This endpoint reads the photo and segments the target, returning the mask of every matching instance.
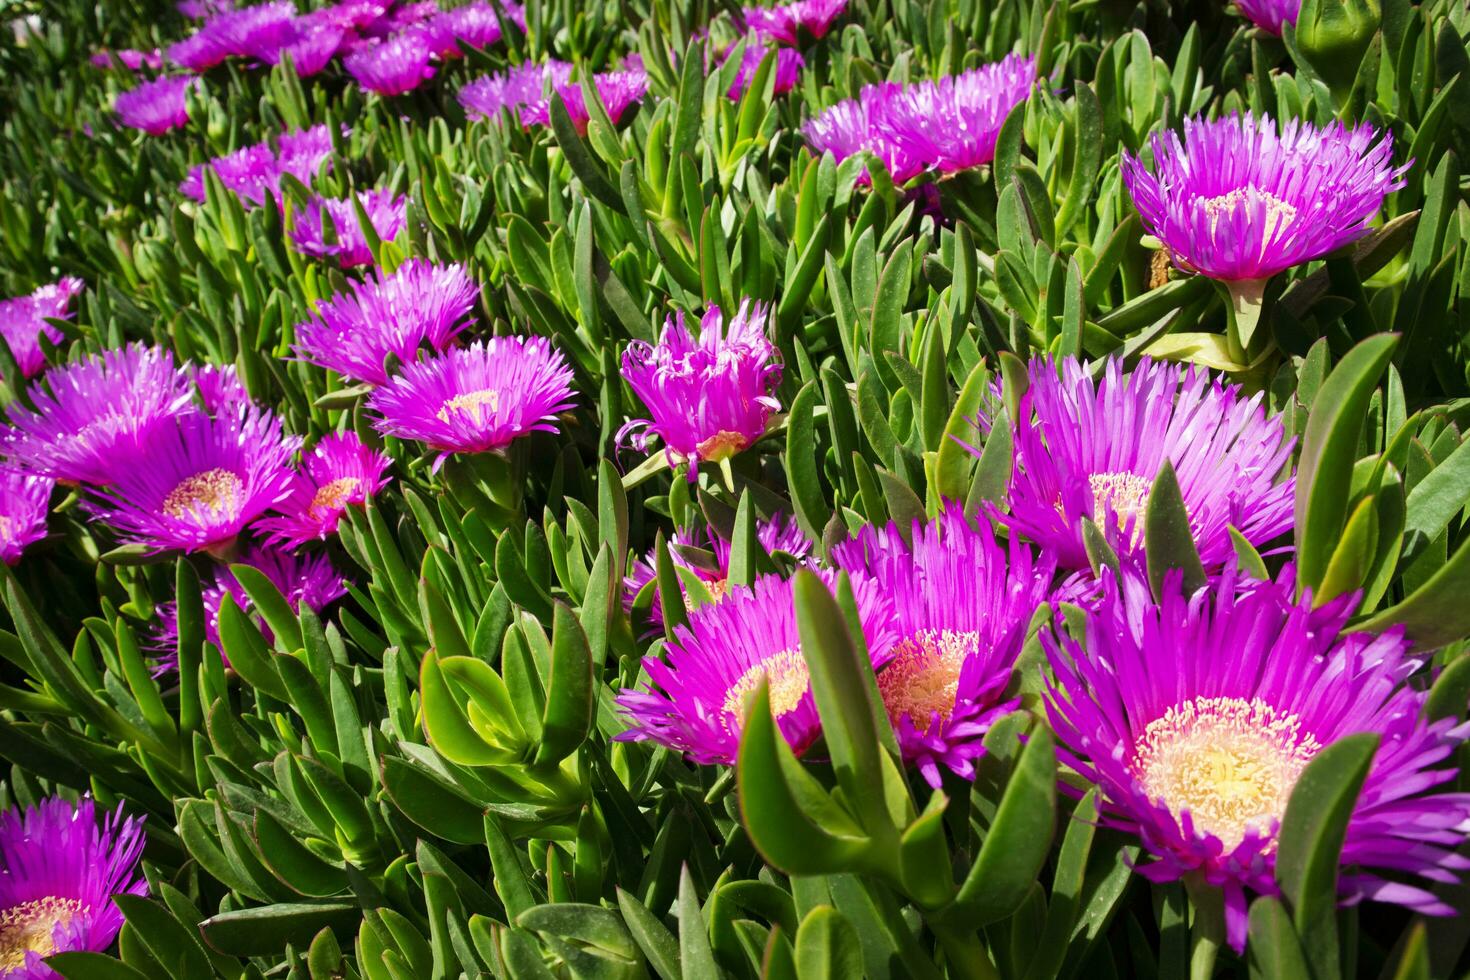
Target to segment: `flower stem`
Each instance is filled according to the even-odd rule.
[[[1190,980],[1209,980],[1213,975],[1218,951],[1225,940],[1224,901],[1222,891],[1199,878],[1192,876],[1184,879],[1193,912],[1191,936]]]

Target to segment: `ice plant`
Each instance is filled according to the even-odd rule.
[[[373,258],[351,199],[330,199],[317,196],[311,199],[304,210],[296,216],[291,238],[296,248],[304,254],[317,257],[336,257],[343,268],[372,264]],[[358,192],[358,199],[377,237],[384,242],[394,240],[406,222],[408,199],[385,189]]]
[[[498,42],[503,34],[503,29],[492,5],[482,0],[475,0],[469,4],[437,13],[424,23],[431,49],[435,56],[442,59],[455,58],[462,56],[460,42],[475,48],[486,48]],[[503,4],[504,11],[524,29],[524,12],[514,4]]]
[[[768,52],[768,48],[752,39],[745,47],[735,78],[727,92],[729,99],[739,99],[747,89]],[[776,52],[775,77],[773,94],[779,95],[789,91],[797,85],[800,71],[806,63],[799,52],[790,48],[778,48]]]
[[[831,152],[838,162],[859,153],[870,153],[880,161],[894,181],[901,184],[918,175],[924,168],[923,162],[911,156],[894,141],[884,124],[887,104],[903,90],[897,83],[887,82],[864,87],[855,98],[841,101],[802,124],[802,135],[816,154]],[[865,172],[859,179],[865,181],[870,179]]]
[[[151,51],[144,51],[133,49],[101,50],[93,54],[90,60],[91,64],[99,68],[110,69],[119,67],[135,72],[145,68],[158,71],[163,65],[163,53],[156,48]]]
[[[325,125],[318,125],[307,130],[282,134],[277,140],[279,150],[268,141],[247,146],[226,155],[192,167],[179,188],[186,196],[201,202],[206,201],[205,170],[212,170],[219,178],[224,187],[238,195],[247,206],[259,206],[265,203],[267,192],[280,196],[280,177],[286,172],[305,183],[311,183],[324,161],[330,163],[332,156],[331,136]]]
[[[114,102],[114,108],[122,125],[141,130],[150,135],[160,135],[187,124],[189,120],[186,96],[190,88],[198,84],[197,80],[185,75],[162,77],[141,83],[132,89],[118,94]]]
[[[556,431],[555,414],[572,407],[572,372],[561,351],[553,349],[545,337],[496,336],[465,348],[456,348],[409,365],[370,396],[369,407],[381,416],[374,425],[385,434],[420,441],[439,451],[441,464],[449,454],[502,450],[514,440],[535,431]]]
[[[775,576],[762,576],[751,587],[733,586],[721,601],[692,611],[688,626],[678,627],[662,658],[645,658],[642,663],[650,683],[643,689],[624,688],[616,700],[631,728],[615,736],[620,741],[650,741],[681,753],[700,764],[734,764],[750,698],[763,678],[769,681],[771,709],[781,733],[797,754],[804,752],[820,735],[820,726],[797,625],[792,581]],[[887,661],[892,643],[890,607],[875,582],[854,582],[854,593],[869,654],[876,668]]]
[[[83,281],[74,277],[65,277],[57,282],[40,287],[29,295],[0,300],[0,332],[25,378],[35,377],[45,365],[45,354],[39,341],[43,337],[52,344],[58,344],[64,339],[63,334],[47,320],[69,318],[71,300],[84,289]]]
[[[396,96],[412,91],[435,74],[432,45],[428,33],[421,29],[409,29],[385,39],[359,47],[343,59],[343,66],[363,89],[384,96]]]
[[[833,562],[859,579],[871,579],[893,603],[895,640],[892,659],[877,675],[878,688],[905,761],[919,769],[931,787],[941,786],[941,766],[966,779],[974,779],[973,761],[984,753],[982,739],[994,721],[1019,706],[1019,699],[1006,693],[1033,614],[1049,593],[1057,564],[1048,554],[1037,556],[1014,536],[1005,547],[997,543],[987,520],[968,517],[955,506],[930,523],[915,522],[908,542],[896,524],[865,528],[857,537],[834,548]]]
[[[763,36],[787,45],[798,45],[802,32],[814,39],[819,39],[827,33],[835,21],[846,9],[848,0],[796,0],[790,3],[770,8],[752,6],[744,8],[741,15],[746,27]]]
[[[1247,893],[1278,894],[1273,873],[1279,824],[1299,775],[1321,749],[1352,733],[1375,732],[1382,739],[1348,824],[1340,861],[1339,893],[1345,904],[1368,899],[1397,903],[1422,914],[1456,914],[1425,886],[1454,879],[1470,862],[1454,853],[1470,828],[1470,794],[1431,791],[1454,780],[1453,753],[1468,733],[1452,717],[1428,724],[1421,716],[1426,695],[1404,684],[1420,666],[1399,629],[1378,636],[1343,632],[1357,598],[1350,595],[1312,611],[1310,595],[1296,602],[1290,567],[1276,582],[1255,582],[1228,570],[1217,583],[1188,598],[1179,594],[1177,576],[1158,604],[1149,600],[1147,586],[1130,576],[1121,585],[1105,574],[1101,599],[1089,616],[1082,645],[1066,634],[1041,634],[1056,681],[1048,682],[1047,709],[1062,760],[1102,788],[1108,822],[1138,835],[1151,857],[1135,869],[1156,883],[1194,875],[1223,890],[1228,938],[1238,952],[1245,944]]]
[[[1237,7],[1255,25],[1273,36],[1281,37],[1285,23],[1296,24],[1301,9],[1301,0],[1235,0]]]
[[[254,6],[223,10],[213,14],[194,34],[170,46],[168,53],[169,60],[194,72],[203,72],[233,57],[247,57],[268,61],[293,39],[296,9],[293,3],[279,0]]]
[[[0,451],[27,470],[69,484],[108,485],[119,465],[128,465],[133,451],[156,425],[169,421],[190,407],[192,392],[186,378],[175,369],[172,352],[136,343],[51,370],[42,385],[29,392],[34,409],[14,404],[10,409],[11,429],[0,433]]]
[[[24,473],[6,466],[0,466],[0,561],[15,566],[28,546],[46,537],[49,502],[55,483],[51,478]]]
[[[566,84],[571,75],[572,65],[566,62],[550,60],[542,64],[527,63],[490,75],[479,78],[464,86],[458,93],[458,100],[471,118],[498,120],[503,109],[509,111],[519,119],[522,108],[545,99],[548,88]]]
[[[326,434],[303,459],[300,469],[295,475],[289,496],[274,507],[278,514],[261,518],[255,526],[286,547],[295,547],[334,533],[348,506],[363,504],[387,483],[384,473],[389,464],[388,456],[365,445],[354,432]]]
[[[657,346],[636,340],[626,348],[621,362],[624,379],[647,407],[652,418],[630,420],[619,430],[619,442],[626,438],[642,452],[652,439],[659,438],[671,465],[688,462],[691,482],[700,463],[723,461],[747,448],[764,434],[769,418],[781,407],[772,394],[782,370],[767,334],[768,307],[745,299],[728,325],[718,306],[711,305],[702,319],[697,339],[687,328],[683,310],[668,320]]]
[[[676,530],[671,540],[670,556],[671,562],[697,576],[711,597],[717,601],[727,592],[732,546],[713,526],[708,526],[704,532]],[[758,521],[756,525],[757,540],[768,554],[784,553],[798,560],[806,559],[812,552],[812,544],[794,522],[777,512],[771,519]],[[632,564],[624,581],[624,605],[630,612],[638,595],[657,578],[657,556],[651,552]],[[708,549],[713,565],[698,564],[684,555],[680,548]],[[649,617],[661,628],[664,621],[659,593],[655,584]],[[690,603],[685,593],[683,600],[687,607]]]
[[[101,952],[109,948],[124,922],[123,915],[112,900],[115,895],[146,895],[149,887],[136,868],[144,845],[141,817],[124,818],[121,807],[105,816],[99,827],[96,802],[88,796],[75,803],[54,796],[24,810],[10,809],[0,813],[0,976],[8,980],[49,980],[58,976],[43,960],[56,953],[75,951]]]
[[[1286,269],[1326,255],[1366,234],[1387,193],[1401,187],[1408,165],[1392,166],[1392,137],[1367,123],[1350,128],[1338,121],[1322,129],[1294,118],[1279,127],[1273,119],[1245,114],[1210,121],[1198,117],[1184,120],[1182,139],[1173,131],[1151,137],[1152,166],[1125,151],[1122,160],[1124,180],[1148,232],[1160,240],[1176,267],[1226,283],[1238,308],[1259,302],[1267,280]]]
[[[186,366],[186,374],[193,385],[200,404],[208,414],[214,415],[253,404],[234,365],[191,365]]]
[[[128,540],[154,550],[225,551],[247,525],[287,497],[291,488],[290,458],[300,443],[298,438],[284,435],[280,421],[269,412],[245,407],[213,418],[199,413],[181,416],[171,425],[156,426],[127,461],[116,469],[111,489],[99,494],[97,510],[104,521],[119,529]]]
[[[596,74],[593,79],[599,97],[612,123],[619,122],[626,110],[641,100],[647,90],[648,76],[642,69],[633,68]],[[564,102],[570,119],[579,133],[585,133],[590,117],[580,83],[566,82],[555,85],[555,92]],[[551,99],[543,97],[526,104],[521,111],[521,122],[527,126],[550,126]]]
[[[1202,369],[1146,360],[1125,375],[1120,360],[1111,359],[1097,382],[1076,359],[1036,358],[1029,365],[1029,388],[1020,403],[1020,418],[1014,421],[1014,462],[1005,521],[1016,531],[1056,553],[1065,568],[1089,568],[1082,533],[1083,517],[1098,525],[1116,553],[1124,557],[1142,555],[1145,515],[1152,485],[1166,459],[1174,468],[1200,556],[1207,567],[1220,567],[1234,552],[1228,529],[1232,526],[1253,544],[1261,545],[1293,527],[1294,479],[1283,473],[1293,449],[1280,418],[1266,416],[1260,393],[1246,398],[1238,386],[1227,386]]]
[[[470,323],[479,290],[461,265],[438,266],[421,259],[410,259],[390,275],[378,274],[319,304],[312,318],[296,326],[298,356],[353,380],[379,385],[389,382],[385,360],[390,354],[403,364],[415,361],[422,346],[434,352],[443,352]]]

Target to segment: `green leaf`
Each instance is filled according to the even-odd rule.
[[[1249,914],[1249,934],[1247,948],[1250,976],[1255,980],[1310,980],[1311,976],[1301,945],[1290,917],[1279,899],[1271,896],[1262,896],[1252,903]]]
[[[722,975],[717,966],[702,912],[687,865],[681,868],[678,900],[680,971],[684,980],[719,980]]]
[[[1433,650],[1470,634],[1470,604],[1463,601],[1470,587],[1470,541],[1460,545],[1445,563],[1401,602],[1354,624],[1354,628],[1374,632],[1379,632],[1395,625],[1403,625],[1409,637],[1418,649]]]
[[[226,594],[222,599],[217,616],[218,628],[223,650],[235,672],[254,688],[279,700],[290,703],[290,695],[275,666],[274,658],[259,629],[239,608],[232,595]]]
[[[555,601],[550,675],[547,686],[547,697],[542,722],[542,736],[535,761],[538,766],[558,762],[576,750],[585,739],[592,723],[596,696],[592,660],[585,633],[572,610],[562,602]]]
[[[1354,509],[1332,554],[1318,590],[1313,595],[1312,606],[1318,607],[1339,596],[1360,589],[1367,574],[1376,549],[1378,537],[1376,495],[1369,494],[1360,501]]]
[[[845,980],[863,975],[863,964],[859,937],[851,924],[840,912],[829,906],[818,906],[804,918],[798,930],[795,945],[796,973],[801,980]]]
[[[982,360],[976,364],[968,376],[952,409],[937,451],[937,460],[935,466],[935,489],[941,499],[964,500],[971,489],[971,473],[975,465],[975,455],[971,445],[978,431],[977,420],[981,413],[983,401],[989,389],[990,373]]]
[[[115,958],[98,953],[86,952],[63,952],[47,958],[46,963],[68,980],[150,980],[145,974]]]
[[[788,419],[785,464],[797,521],[805,534],[812,540],[818,539],[832,514],[821,485],[814,413],[821,394],[815,382],[808,382],[801,390],[792,404]]]
[[[1181,571],[1183,594],[1190,595],[1205,585],[1205,573],[1192,534],[1189,516],[1172,464],[1165,460],[1150,490],[1145,515],[1145,545],[1148,575],[1152,591],[1156,598],[1162,598],[1166,574],[1172,571]]]
[[[626,926],[650,965],[662,980],[683,980],[680,965],[681,949],[680,944],[663,924],[633,895],[621,888],[616,888],[617,900]]]
[[[213,969],[197,939],[177,921],[164,905],[136,895],[121,894],[113,897],[114,902],[155,960],[176,980],[191,980],[212,975]]]
[[[205,920],[199,927],[207,943],[220,952],[236,956],[276,956],[287,942],[304,948],[321,929],[348,930],[358,923],[362,911],[355,903],[323,902],[319,903],[283,903],[224,912]]]
[[[420,685],[423,726],[431,744],[446,758],[460,765],[481,766],[503,764],[514,759],[504,749],[487,743],[470,723],[464,708],[450,687],[435,652],[429,650],[424,656],[420,672]]]

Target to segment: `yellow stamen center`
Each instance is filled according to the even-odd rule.
[[[53,933],[57,926],[66,924],[83,912],[83,904],[75,899],[49,896],[25,902],[0,910],[0,973],[23,969],[29,951],[45,957],[57,952]]]
[[[460,413],[468,415],[475,424],[483,424],[498,410],[500,398],[498,391],[493,389],[484,389],[457,395],[445,401],[436,415],[440,421],[450,422],[452,413]]]
[[[1218,837],[1229,851],[1239,844],[1249,832],[1269,835],[1284,812],[1291,790],[1304,767],[1322,747],[1311,733],[1302,731],[1298,715],[1278,711],[1259,699],[1199,697],[1169,709],[1163,716],[1149,723],[1134,748],[1133,771],[1150,799],[1162,802],[1173,814],[1189,811],[1195,829]]]
[[[762,677],[769,678],[770,703],[773,714],[778,720],[796,709],[810,686],[810,678],[806,662],[799,649],[787,649],[764,659],[747,670],[728,690],[723,703],[726,730],[736,733],[745,720],[747,699],[759,687]]]
[[[1295,207],[1268,192],[1249,187],[1235,189],[1217,197],[1203,199],[1199,202],[1209,219],[1212,235],[1222,218],[1229,218],[1246,205],[1252,196],[1263,201],[1266,220],[1265,239],[1271,239],[1278,230],[1283,230],[1297,219],[1297,211]]]
[[[176,519],[186,517],[203,509],[212,518],[234,514],[241,504],[244,494],[244,482],[234,473],[221,467],[194,474],[184,479],[165,497],[162,507],[167,515]]]
[[[726,578],[711,580],[702,580],[703,585],[709,594],[712,602],[717,603],[723,599],[728,591],[729,584]],[[696,608],[689,596],[685,592],[684,599],[686,610],[692,611]]]
[[[947,721],[954,709],[960,677],[967,655],[975,649],[979,636],[975,631],[924,630],[900,640],[895,658],[877,677],[878,688],[890,719],[896,721],[906,715],[918,731],[926,732],[936,713],[942,721]]]
[[[722,430],[714,435],[697,444],[696,449],[699,459],[711,462],[717,462],[732,457],[748,446],[748,440],[739,433]]]
[[[363,481],[354,477],[345,477],[331,481],[318,489],[308,509],[309,514],[315,517],[321,517],[332,512],[344,509],[352,496],[358,489]]]
[[[1100,528],[1106,528],[1109,513],[1116,515],[1118,527],[1124,531],[1131,525],[1131,544],[1136,547],[1142,541],[1144,526],[1144,513],[1149,499],[1150,481],[1138,474],[1123,472],[1093,474],[1088,477],[1093,503],[1092,520]]]

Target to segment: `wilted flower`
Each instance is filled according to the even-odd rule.
[[[311,199],[304,210],[296,216],[291,238],[297,249],[304,254],[317,257],[335,256],[345,268],[372,264],[373,258],[351,199],[329,199],[317,196]],[[378,238],[385,242],[393,240],[403,228],[407,215],[407,198],[396,195],[385,189],[359,191],[358,198]],[[328,220],[331,226],[330,236],[325,226]]]
[[[662,658],[646,658],[641,662],[651,684],[643,690],[624,688],[616,700],[631,728],[615,736],[619,741],[650,741],[682,753],[699,764],[734,764],[747,712],[747,700],[765,678],[769,683],[771,709],[781,734],[797,754],[804,752],[820,735],[820,723],[811,689],[807,662],[801,648],[792,582],[773,575],[757,579],[753,587],[732,586],[721,601],[692,611],[688,626],[678,627]],[[893,639],[890,629],[891,609],[874,581],[854,582],[854,594],[869,654],[876,668],[888,660]]]
[[[159,135],[189,123],[186,96],[190,88],[198,84],[197,80],[187,76],[164,76],[138,85],[129,91],[118,93],[113,106],[123,125],[144,131],[150,135]]]
[[[648,76],[641,68],[595,74],[593,80],[599,97],[611,122],[618,123],[627,109],[638,102],[647,91]],[[570,119],[579,133],[585,133],[590,117],[580,83],[566,82],[555,86],[556,93],[564,102]],[[526,104],[521,111],[521,122],[527,126],[550,126],[551,101],[543,97]]]
[[[834,549],[833,562],[859,579],[871,578],[893,603],[896,635],[892,660],[877,674],[877,685],[906,762],[917,767],[931,787],[941,786],[940,765],[967,779],[974,779],[973,761],[985,752],[982,740],[994,721],[1019,706],[1019,698],[1006,696],[1014,665],[1027,639],[1027,627],[1039,604],[1047,600],[1056,566],[1050,555],[1037,556],[1014,536],[1005,547],[997,543],[987,520],[974,521],[955,505],[931,523],[914,522],[909,543],[895,523],[881,529],[869,527]]]
[[[0,450],[27,470],[67,483],[108,484],[118,466],[130,465],[131,456],[150,429],[188,409],[192,394],[185,377],[175,369],[171,351],[134,344],[53,369],[47,374],[45,385],[32,389],[30,395],[34,410],[18,404],[10,406],[11,428],[0,434]]]
[[[668,320],[657,346],[636,340],[625,350],[622,361],[623,378],[648,408],[652,418],[629,420],[618,433],[619,442],[631,435],[630,442],[642,452],[654,436],[662,440],[671,465],[689,461],[691,481],[699,462],[719,462],[744,450],[763,435],[770,417],[781,406],[772,394],[782,371],[773,345],[766,334],[768,307],[745,300],[727,327],[719,307],[711,305],[702,319],[697,341],[687,328],[683,310]]]
[[[410,29],[374,43],[362,45],[344,58],[343,65],[363,89],[385,96],[396,96],[412,91],[435,74],[435,68],[432,63],[433,53],[428,35],[423,29]]]
[[[1149,493],[1165,460],[1173,465],[1201,559],[1208,567],[1218,567],[1235,553],[1228,529],[1232,526],[1253,544],[1263,544],[1293,527],[1295,480],[1282,474],[1293,448],[1279,417],[1267,417],[1260,394],[1245,399],[1238,386],[1226,386],[1202,369],[1146,360],[1125,376],[1119,359],[1110,359],[1100,382],[1095,382],[1080,362],[1036,358],[1030,363],[1030,385],[1020,404],[1020,418],[1014,422],[1014,465],[1005,520],[1013,529],[1058,554],[1064,568],[1088,569],[1081,519],[1091,518],[1120,557],[1141,555]]]
[[[545,337],[496,336],[465,348],[453,349],[406,366],[402,372],[370,396],[369,406],[382,417],[375,423],[379,430],[395,437],[421,441],[440,452],[440,463],[450,453],[474,453],[503,449],[514,440],[533,431],[555,431],[554,416],[572,406],[572,372],[560,350],[554,350]]]
[[[1138,835],[1153,859],[1134,868],[1152,882],[1169,882],[1192,874],[1223,890],[1229,940],[1238,952],[1246,944],[1247,892],[1278,895],[1274,868],[1279,823],[1301,772],[1323,748],[1352,733],[1373,732],[1382,739],[1346,830],[1338,892],[1346,904],[1368,899],[1397,903],[1423,914],[1457,914],[1426,888],[1402,880],[1452,881],[1470,862],[1454,853],[1470,828],[1470,794],[1426,792],[1456,779],[1451,756],[1467,734],[1452,717],[1429,724],[1420,716],[1427,696],[1404,685],[1419,666],[1400,630],[1376,636],[1343,632],[1357,598],[1348,596],[1312,611],[1310,595],[1294,602],[1291,568],[1276,583],[1245,580],[1229,569],[1218,583],[1188,598],[1178,594],[1178,576],[1157,605],[1149,599],[1147,585],[1131,576],[1119,585],[1106,573],[1101,598],[1087,620],[1084,645],[1065,635],[1041,634],[1057,681],[1048,684],[1047,709],[1063,761],[1102,788],[1108,822]]]
[[[117,467],[111,490],[100,494],[97,510],[102,519],[122,531],[128,540],[157,550],[178,549],[188,552],[225,548],[251,522],[290,495],[292,471],[288,465],[301,440],[283,433],[280,421],[268,411],[245,408],[213,418],[197,413],[180,416],[174,423],[155,426],[133,456]]]
[[[58,976],[43,960],[53,954],[74,951],[102,952],[110,947],[125,920],[112,899],[115,895],[147,895],[148,885],[136,870],[144,844],[141,818],[123,818],[121,805],[98,825],[95,800],[87,796],[75,804],[53,796],[26,810],[11,809],[0,813],[0,967],[6,980],[51,980]]]
[[[14,566],[28,546],[46,537],[49,502],[55,481],[47,477],[28,474],[0,465],[0,561]]]
[[[45,365],[45,354],[39,341],[43,335],[51,344],[59,344],[64,338],[63,334],[46,320],[69,318],[70,300],[84,289],[83,280],[73,277],[65,277],[57,282],[40,287],[29,295],[0,300],[0,332],[25,378],[35,377]]]
[[[295,474],[289,496],[275,507],[280,516],[268,516],[258,521],[256,527],[286,547],[295,547],[335,532],[341,517],[349,505],[362,505],[387,483],[384,473],[389,464],[388,456],[365,445],[354,432],[324,435],[310,453],[304,455],[300,471]]]
[[[846,9],[848,0],[796,0],[790,3],[772,8],[746,7],[742,12],[742,19],[747,27],[766,37],[788,45],[797,45],[802,31],[814,39],[822,38],[829,30],[832,24]]]
[[[436,353],[445,350],[459,333],[469,325],[479,290],[461,265],[438,266],[417,258],[408,260],[390,275],[378,274],[319,304],[312,318],[296,326],[298,356],[314,364],[331,369],[352,380],[382,385],[390,379],[384,361],[391,354],[404,364],[413,362],[424,345]]]
[[[732,545],[710,525],[704,532],[689,533],[679,529],[674,533],[669,551],[672,562],[697,576],[712,598],[718,601],[727,591]],[[806,559],[812,551],[812,544],[796,524],[778,512],[771,519],[756,522],[757,540],[768,554],[782,552],[798,560]],[[651,552],[630,565],[624,581],[624,607],[630,611],[639,593],[657,578],[657,555]],[[664,621],[659,593],[655,583],[649,617],[661,629]],[[709,550],[712,565],[703,565],[692,561],[680,551],[685,548]],[[689,603],[686,595],[684,601],[687,607]]]
[[[122,49],[113,51],[101,50],[91,56],[91,64],[99,68],[110,69],[121,67],[135,72],[145,67],[152,70],[160,70],[163,65],[163,53],[157,48],[147,52],[133,49]]]
[[[573,65],[553,59],[541,64],[525,63],[501,72],[479,78],[465,85],[458,94],[458,99],[471,118],[498,119],[502,110],[508,110],[520,118],[520,109],[533,103],[544,101],[548,87],[564,85],[569,80]]]
[[[770,50],[753,39],[746,45],[735,79],[727,92],[729,99],[739,99],[744,93]],[[780,48],[776,50],[775,79],[773,94],[779,95],[789,91],[797,85],[800,71],[806,63],[798,51],[788,48]]]
[[[1151,137],[1152,171],[1139,157],[1123,152],[1123,177],[1148,232],[1161,240],[1176,266],[1223,281],[1263,281],[1284,270],[1332,252],[1366,234],[1387,193],[1404,186],[1402,178],[1409,165],[1391,166],[1392,140],[1367,123],[1351,129],[1339,122],[1320,129],[1294,118],[1279,130],[1272,118],[1247,115],[1214,120],[1185,119],[1183,141],[1173,131]]]

